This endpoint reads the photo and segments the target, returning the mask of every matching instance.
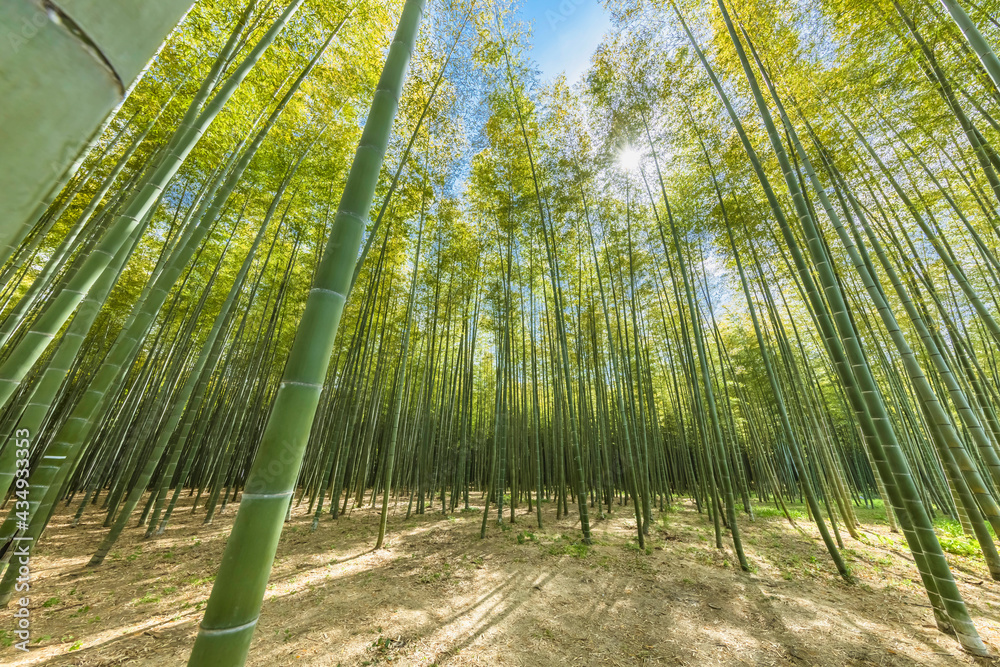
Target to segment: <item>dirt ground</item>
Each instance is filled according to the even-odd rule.
[[[839,578],[812,525],[801,519],[798,531],[770,508],[758,508],[757,520],[740,519],[751,574],[734,569],[730,542],[722,552],[715,548],[711,522],[687,501],[659,514],[644,554],[636,546],[632,508],[615,506],[614,513],[601,520],[592,509],[595,546],[583,547],[575,514],[556,522],[555,504],[543,503],[545,531],[537,530],[533,513],[519,507],[514,526],[499,527],[491,518],[487,540],[478,539],[481,514],[475,509],[444,518],[437,510],[404,521],[405,501],[391,515],[387,548],[373,553],[378,516],[371,508],[356,509],[334,521],[327,514],[313,533],[305,506],[296,509],[283,534],[250,657],[250,665],[382,665],[932,665],[991,664],[962,654],[953,638],[938,632],[903,540],[881,524],[866,525],[863,543],[844,535],[845,555],[860,583],[849,586]],[[32,649],[27,655],[7,645],[0,647],[0,663],[12,665],[185,665],[236,508],[230,505],[207,527],[183,500],[164,536],[146,542],[142,529],[130,528],[100,568],[85,567],[102,534],[103,514],[89,511],[78,528],[69,526],[74,507],[60,509],[33,558]],[[983,640],[1000,656],[1000,590],[976,558],[948,555]],[[0,616],[0,630],[13,629],[10,609]],[[0,639],[9,644],[9,630]]]

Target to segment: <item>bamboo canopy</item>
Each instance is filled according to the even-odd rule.
[[[936,625],[971,656],[989,656],[941,543],[956,533],[1000,582],[1000,66],[998,0],[712,0],[623,0],[604,3],[612,24],[580,80],[542,79],[531,60],[532,30],[506,0],[166,0],[152,4],[12,0],[0,10],[0,135],[0,522],[0,602],[15,601],[20,544],[41,542],[60,503],[103,518],[104,529],[87,566],[99,572],[123,533],[161,540],[183,493],[209,524],[228,503],[239,504],[189,659],[190,666],[243,665],[248,659],[282,531],[294,508],[306,507],[314,530],[356,507],[374,507],[379,519],[373,549],[382,549],[399,525],[390,505],[411,514],[476,512],[480,538],[521,521],[543,528],[542,502],[575,519],[582,549],[612,512],[628,514],[637,549],[647,554],[661,513],[690,503],[743,577],[756,569],[741,532],[770,503],[794,526],[790,505],[801,503],[844,586],[856,586],[844,543],[866,539],[858,510],[876,510],[905,543]]]

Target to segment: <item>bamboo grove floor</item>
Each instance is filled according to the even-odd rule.
[[[545,531],[539,531],[522,505],[515,525],[503,530],[491,519],[488,539],[478,539],[481,514],[474,510],[443,518],[438,511],[404,520],[405,500],[390,518],[388,548],[372,553],[379,515],[370,508],[355,509],[335,521],[326,516],[314,533],[304,506],[297,508],[283,534],[249,663],[256,666],[297,665],[921,665],[977,664],[937,629],[900,536],[889,532],[876,511],[862,513],[867,541],[858,543],[845,534],[845,554],[861,583],[849,587],[838,578],[814,529],[803,518],[800,533],[770,507],[760,507],[755,523],[741,516],[747,555],[756,570],[748,575],[734,570],[731,552],[715,550],[711,524],[688,500],[659,515],[645,554],[637,550],[632,509],[616,506],[612,517],[594,522],[595,546],[582,547],[574,515],[556,522],[554,504],[544,503]],[[164,667],[185,664],[235,512],[231,504],[207,527],[185,497],[164,537],[144,542],[141,529],[129,528],[101,568],[84,567],[101,537],[103,515],[89,511],[78,528],[69,526],[74,508],[60,507],[33,561],[32,628],[34,647],[28,655],[11,648],[9,629],[0,636],[0,663],[15,665],[146,665]],[[983,640],[1000,656],[1000,585],[989,580],[980,559],[948,554]]]

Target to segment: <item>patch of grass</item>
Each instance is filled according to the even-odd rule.
[[[136,604],[145,604],[159,602],[161,597],[157,595],[148,594],[137,600]]]
[[[423,573],[418,579],[419,582],[426,584],[441,581],[450,577],[452,573],[450,564],[445,563],[441,570]]]
[[[952,537],[943,535],[939,537],[939,541],[943,550],[951,554],[969,557],[975,557],[981,554],[981,551],[978,542],[964,537]]]
[[[784,512],[778,507],[767,505],[758,505],[753,507],[755,518],[769,518],[786,519]],[[794,519],[807,519],[807,514],[803,506],[802,510],[786,504],[790,516]]]
[[[873,546],[879,546],[884,548],[905,550],[909,549],[902,539],[891,536],[887,536],[876,533],[862,533],[862,541]]]
[[[885,568],[890,567],[893,563],[893,559],[888,556],[877,556],[871,558],[871,562],[875,565],[879,567]]]
[[[0,629],[0,646],[7,647],[12,646],[14,642],[14,638],[13,634],[9,631]]]
[[[78,610],[70,615],[72,617],[77,617],[82,616],[87,613],[90,609],[90,605],[85,605]]]
[[[965,535],[960,522],[942,517],[938,517],[934,522],[935,527],[940,534],[952,537],[960,537]]]
[[[647,555],[651,555],[653,551],[652,546],[646,546],[644,550],[640,548],[637,539],[632,539],[625,544],[625,548],[634,551],[639,552],[643,552]]]
[[[82,641],[78,639],[73,645],[69,647],[68,651],[74,651],[78,650],[83,647],[82,646]]]
[[[549,555],[557,556],[568,555],[577,558],[585,558],[589,552],[590,547],[567,536],[559,535],[554,538],[553,544],[548,545],[547,550]]]
[[[533,532],[527,531],[522,531],[518,533],[517,538],[517,544],[524,544],[527,542],[537,542],[537,537]]]
[[[859,521],[863,524],[870,524],[887,525],[887,520],[886,511],[881,500],[874,500],[874,508],[862,507],[855,506],[854,511]]]
[[[981,556],[981,550],[977,540],[973,537],[965,535],[960,522],[944,518],[940,518],[934,522],[937,529],[940,543],[944,551],[957,555],[969,557]]]
[[[714,551],[706,551],[698,548],[694,549],[693,548],[695,560],[703,565],[712,566],[716,565],[716,556]]]
[[[61,600],[57,597],[51,597],[44,601],[42,605],[43,608],[49,608],[54,606],[60,604]]]

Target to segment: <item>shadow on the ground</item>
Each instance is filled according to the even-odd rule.
[[[800,518],[798,531],[780,517],[739,518],[753,573],[735,569],[729,540],[722,551],[715,549],[711,522],[688,502],[658,516],[643,554],[636,549],[632,508],[617,506],[607,519],[594,521],[594,546],[580,545],[576,515],[555,519],[555,504],[543,503],[545,531],[536,530],[534,513],[519,507],[516,524],[499,527],[491,518],[487,539],[479,540],[480,510],[442,516],[439,508],[404,520],[405,498],[391,516],[386,550],[373,551],[379,513],[371,508],[356,508],[334,521],[326,514],[314,532],[306,506],[297,507],[283,535],[251,653],[250,665],[372,665],[376,664],[605,665],[668,664],[852,665],[973,664],[952,638],[937,632],[916,572],[884,526],[864,526],[884,538],[857,543],[844,533],[845,555],[860,583],[851,586],[840,580],[812,525]],[[69,525],[75,507],[61,508],[37,551],[32,632],[39,645],[27,656],[3,648],[3,660],[13,665],[185,665],[237,505],[230,505],[206,527],[201,509],[192,515],[189,498],[184,498],[164,536],[143,541],[143,529],[129,528],[102,567],[84,567],[103,534],[103,515],[92,507],[77,528]],[[956,576],[986,642],[996,643],[1000,595],[979,560],[956,558]]]

